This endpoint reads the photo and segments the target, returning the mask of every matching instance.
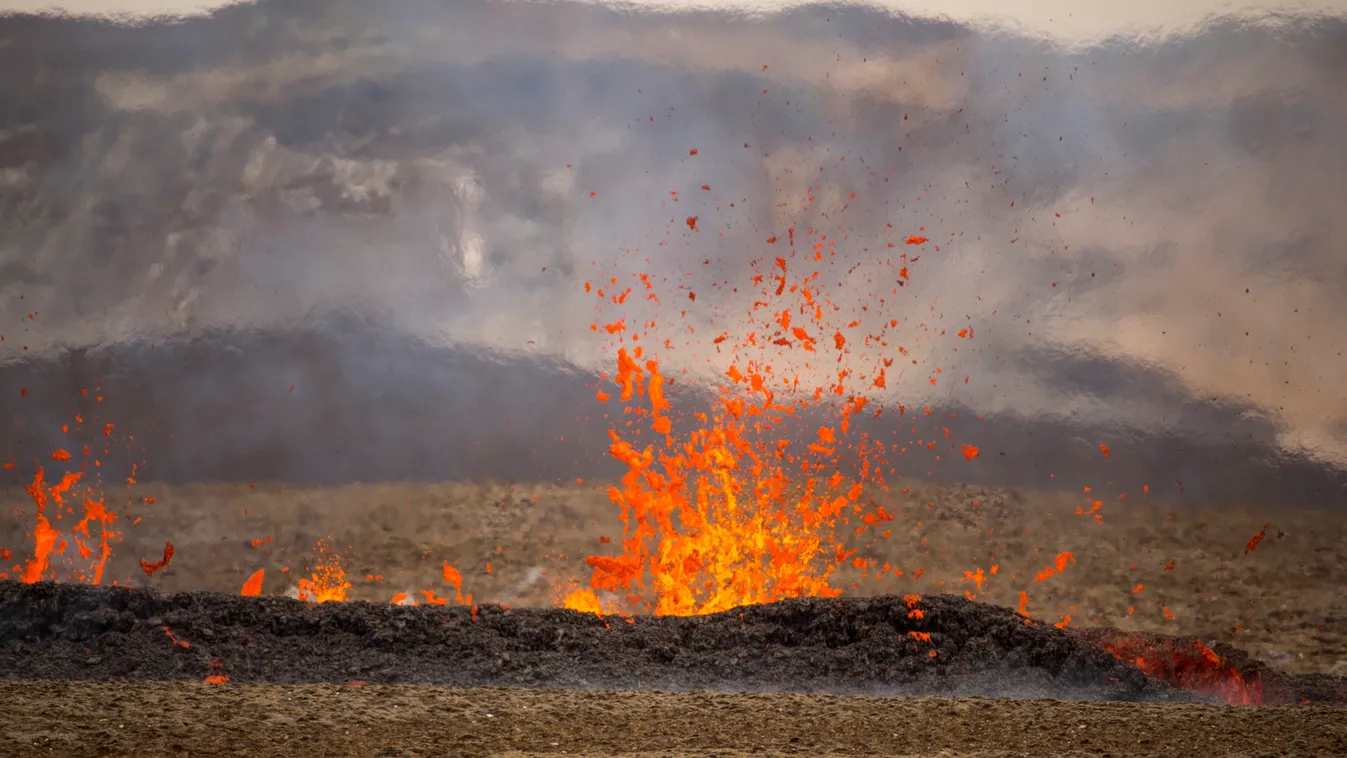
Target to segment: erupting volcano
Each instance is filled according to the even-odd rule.
[[[686,284],[666,293],[651,274],[634,274],[629,285],[613,274],[602,286],[583,285],[600,303],[592,333],[612,337],[617,367],[594,389],[597,401],[620,412],[608,417],[609,453],[626,471],[605,493],[624,530],[616,541],[603,535],[600,546],[617,548],[584,558],[591,573],[587,587],[576,587],[578,576],[550,578],[555,603],[595,616],[705,616],[803,598],[840,599],[845,585],[834,578],[840,568],[850,572],[853,589],[882,579],[903,582],[901,655],[930,662],[934,672],[961,665],[951,640],[969,632],[959,624],[986,624],[936,598],[934,607],[919,591],[929,550],[881,561],[872,556],[900,522],[922,522],[891,503],[892,458],[916,451],[977,465],[979,446],[953,438],[928,406],[920,411],[925,427],[909,421],[905,405],[886,405],[890,369],[902,377],[906,339],[934,338],[924,326],[905,337],[901,321],[872,317],[905,293],[914,260],[901,253],[839,280],[824,275],[837,260],[837,240],[811,229],[812,250],[753,262],[745,283],[754,303],[746,314],[714,313],[695,321],[696,295]],[[116,519],[96,486],[86,489],[81,521],[63,532],[53,525],[77,513],[67,501],[90,465],[82,459],[80,468],[47,485],[44,466],[24,488],[34,505],[31,555],[12,570],[25,585],[51,578],[100,585],[119,534],[109,528]],[[1078,638],[1163,684],[1235,704],[1265,703],[1261,673],[1242,672],[1200,641],[1086,629]],[[993,554],[984,565],[959,568],[957,584],[968,601],[991,592],[1003,581],[1018,598],[1018,613],[995,620],[1069,636],[1070,613],[1057,622],[1031,620],[1029,590],[1078,570],[1074,553],[1059,550],[1054,558],[1032,557],[1008,579]],[[706,339],[715,349],[713,399],[705,411],[679,409],[697,391],[696,371],[673,395],[657,353],[674,348],[674,339]],[[313,549],[308,571],[287,592],[300,602],[328,604],[348,601],[354,585],[335,540],[324,538]],[[471,606],[470,624],[480,618],[462,571],[446,559],[440,573],[453,594],[426,587],[386,595],[392,606]],[[908,445],[885,444],[862,425],[888,416],[920,436]],[[639,304],[663,313],[662,299],[687,298],[675,321],[605,310]],[[241,680],[237,662],[210,658],[202,679],[215,684]],[[196,650],[187,637],[200,622],[181,620],[162,627],[175,648]],[[943,691],[909,673],[879,680],[901,691]],[[162,559],[138,559],[147,579],[168,570],[176,548],[165,541]],[[250,569],[238,593],[247,599],[263,596],[266,568]],[[1276,702],[1297,702],[1304,692],[1282,681]],[[1074,512],[1102,526],[1102,500]],[[836,302],[828,284],[846,280],[848,300]],[[273,535],[247,541],[253,551],[273,550]],[[932,386],[946,380],[937,366],[926,379]],[[925,246],[930,240],[910,234],[903,245]],[[67,466],[73,457],[59,449],[50,458]],[[940,337],[973,340],[972,328]],[[693,323],[716,326],[713,335],[702,337]],[[940,430],[930,440],[921,430]],[[69,539],[78,549],[66,555]]]
[[[1027,19],[950,18],[959,9],[855,4],[681,9],[589,3],[256,0],[168,23],[0,13],[0,225],[0,721],[0,755],[123,754],[376,755],[837,755],[1347,755],[1347,521],[1339,517],[1347,473],[1341,196],[1347,20],[1312,11],[1173,19],[1183,3],[1092,37],[1076,28],[1096,15],[1021,8]]]

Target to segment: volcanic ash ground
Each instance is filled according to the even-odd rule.
[[[13,678],[191,680],[215,677],[233,682],[312,683],[378,683],[628,689],[748,691],[1057,698],[1079,700],[1191,700],[1197,697],[1153,678],[1078,635],[1024,618],[1011,610],[949,596],[852,599],[796,599],[698,617],[599,616],[560,609],[515,609],[499,606],[401,606],[360,602],[308,604],[281,597],[248,598],[210,593],[163,595],[145,590],[68,584],[0,582],[0,676]]]

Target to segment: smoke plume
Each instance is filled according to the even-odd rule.
[[[13,424],[0,457],[41,459],[73,412],[93,412],[135,434],[152,478],[332,481],[387,478],[589,476],[613,471],[603,454],[608,424],[591,388],[612,360],[584,282],[647,273],[669,297],[628,313],[711,336],[751,309],[752,260],[786,253],[788,228],[827,232],[840,260],[820,282],[863,328],[897,319],[908,355],[875,400],[939,409],[940,426],[984,455],[907,461],[901,474],[1048,486],[1117,481],[1186,496],[1335,503],[1347,481],[1346,303],[1347,19],[1313,15],[1215,19],[1182,34],[1070,44],[1011,30],[910,17],[870,8],[808,6],[773,14],[637,11],[577,3],[272,2],[227,7],[203,18],[141,23],[17,15],[0,19],[0,220],[0,419]],[[729,365],[706,337],[675,341],[658,355],[692,405]],[[858,282],[888,275],[879,264],[910,233],[926,236],[908,286],[879,305]],[[867,431],[905,439],[920,422],[879,420]],[[697,292],[684,320],[667,301]],[[102,404],[78,393],[101,382]]]

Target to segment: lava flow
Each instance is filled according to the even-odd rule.
[[[1260,705],[1263,701],[1262,683],[1258,680],[1246,681],[1237,669],[1199,640],[1169,639],[1156,640],[1139,633],[1117,633],[1091,634],[1095,644],[1119,658],[1133,663],[1146,674],[1177,687],[1219,697],[1232,704],[1247,705]]]

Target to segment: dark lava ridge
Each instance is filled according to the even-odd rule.
[[[503,607],[400,606],[362,602],[309,604],[282,597],[249,598],[213,593],[161,594],[145,589],[0,581],[0,677],[87,680],[198,680],[216,673],[238,683],[375,683],[582,688],[1059,698],[1081,700],[1195,700],[1199,696],[1170,687],[1075,635],[1019,616],[1012,610],[949,596],[924,596],[911,607],[901,598],[795,599],[697,617],[602,617],[560,609],[514,609]]]

